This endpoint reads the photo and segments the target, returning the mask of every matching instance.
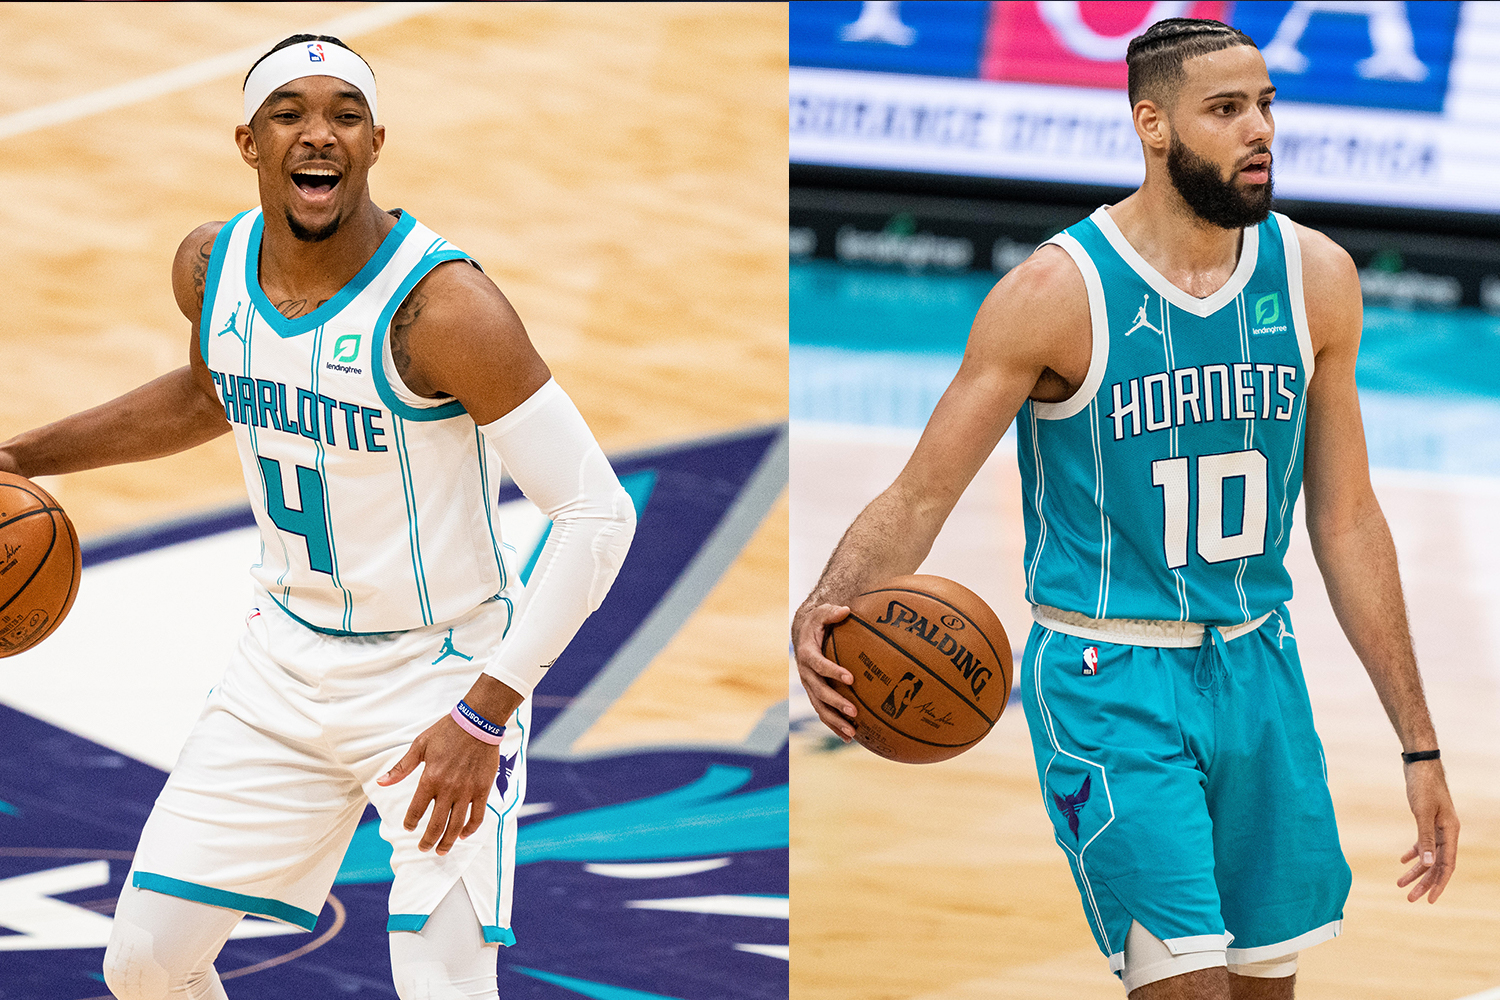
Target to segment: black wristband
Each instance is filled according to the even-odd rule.
[[[1436,760],[1440,758],[1440,751],[1436,749],[1432,750],[1411,752],[1410,753],[1404,752],[1401,755],[1403,762],[1408,764],[1421,761]]]

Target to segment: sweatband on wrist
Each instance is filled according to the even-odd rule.
[[[1435,760],[1440,759],[1440,751],[1436,749],[1426,751],[1404,752],[1401,755],[1403,762],[1407,764],[1422,761]]]
[[[502,741],[505,731],[505,726],[495,724],[486,719],[461,700],[450,713],[455,722],[471,736],[485,743],[498,746]]]
[[[360,91],[369,107],[372,124],[378,124],[374,73],[362,58],[348,49],[330,42],[310,41],[289,45],[266,56],[251,71],[244,85],[244,120],[247,125],[271,94],[293,80],[310,76],[329,76],[346,82]]]

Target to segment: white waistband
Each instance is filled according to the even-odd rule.
[[[1032,605],[1033,620],[1051,630],[1098,641],[1152,647],[1197,647],[1202,645],[1205,626],[1194,622],[1133,619],[1094,619],[1078,613],[1041,605]],[[1226,642],[1255,630],[1270,617],[1271,611],[1253,620],[1239,625],[1217,627]]]

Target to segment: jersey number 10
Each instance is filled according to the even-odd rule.
[[[1218,563],[1264,554],[1268,502],[1267,459],[1259,450],[1242,451],[1197,456],[1197,553],[1205,562]],[[1189,457],[1156,460],[1152,464],[1152,483],[1163,490],[1164,512],[1164,551],[1168,568],[1176,569],[1188,564],[1189,511],[1191,500]],[[1243,479],[1242,504],[1239,533],[1225,535],[1224,530],[1225,482],[1237,478]]]

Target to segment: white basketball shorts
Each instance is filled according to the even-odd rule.
[[[461,878],[488,942],[514,943],[510,919],[518,812],[524,797],[530,702],[524,702],[508,722],[501,749],[501,788],[491,793],[482,827],[442,856],[417,850],[426,818],[410,833],[402,825],[422,769],[390,788],[375,784],[423,731],[448,713],[472,686],[484,657],[501,641],[510,624],[512,605],[506,598],[486,603],[455,622],[404,632],[367,636],[321,635],[293,619],[263,592],[221,684],[212,693],[143,829],[128,885],[313,928],[368,800],[380,814],[379,834],[393,849],[388,931],[419,931],[438,903]]]

